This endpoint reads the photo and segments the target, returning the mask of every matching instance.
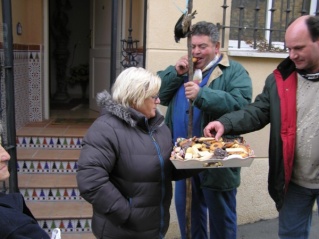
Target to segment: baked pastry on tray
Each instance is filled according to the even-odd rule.
[[[189,139],[182,138],[178,138],[171,154],[171,160],[177,159],[180,160],[188,160],[192,159],[199,160],[218,159],[222,159],[226,158],[231,155],[238,155],[239,158],[246,158],[252,155],[252,152],[249,146],[245,144],[243,138],[229,139],[225,139],[221,138],[217,141],[215,138],[199,137],[201,138],[194,137]]]

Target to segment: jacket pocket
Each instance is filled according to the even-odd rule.
[[[223,191],[231,190],[237,188],[240,184],[240,168],[221,168],[217,169],[207,169],[203,174],[202,187],[214,190]]]

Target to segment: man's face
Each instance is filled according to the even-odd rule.
[[[306,71],[309,73],[315,73],[319,72],[319,41],[313,42],[311,38],[308,30],[305,24],[302,28],[300,25],[296,25],[292,28],[291,26],[287,29],[285,37],[286,45],[289,51],[289,56],[291,60],[295,63],[297,69]]]
[[[7,164],[10,159],[10,156],[4,148],[0,145],[0,181],[3,181],[7,179],[10,175]]]
[[[202,35],[196,35],[192,36],[192,56],[196,58],[197,58],[197,60],[194,64],[194,68],[197,69],[201,69],[203,70],[205,66],[209,64],[215,57],[216,55],[219,51],[219,43],[215,44],[212,43],[209,37],[210,36]]]

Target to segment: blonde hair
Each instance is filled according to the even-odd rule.
[[[149,97],[157,95],[159,91],[161,84],[161,79],[157,76],[148,71],[143,68],[137,67],[130,67],[121,72],[117,78],[112,88],[112,96],[113,100],[122,105],[126,107],[130,107],[134,106],[139,107],[143,104],[145,99]]]

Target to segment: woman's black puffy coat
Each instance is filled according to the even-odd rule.
[[[169,159],[172,148],[171,134],[168,128],[164,123],[164,117],[157,112],[154,118],[147,120],[143,115],[131,108],[127,109],[113,102],[108,92],[103,92],[100,96],[99,103],[102,109],[100,117],[92,124],[83,140],[83,146],[78,163],[77,181],[81,196],[93,206],[93,214],[92,227],[94,234],[97,238],[142,239],[150,239],[163,238],[168,229],[170,217],[169,212],[172,195],[172,181],[191,176],[198,170],[176,170]]]

